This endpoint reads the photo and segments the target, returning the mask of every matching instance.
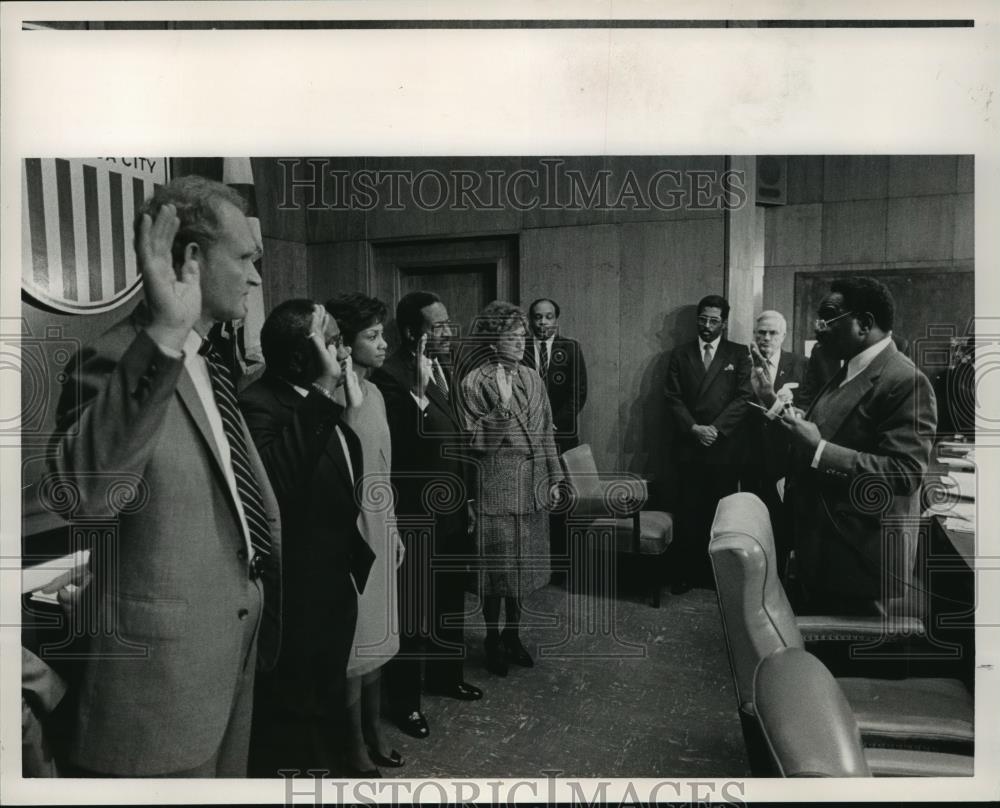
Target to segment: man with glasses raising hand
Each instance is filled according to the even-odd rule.
[[[854,276],[835,280],[819,307],[815,335],[824,352],[844,363],[834,377],[818,392],[805,416],[789,409],[779,416],[792,441],[785,499],[792,519],[798,581],[803,609],[812,613],[845,614],[875,613],[875,601],[902,596],[911,582],[916,549],[920,486],[927,466],[937,418],[935,400],[930,381],[893,344],[894,302],[886,286],[872,278]],[[766,405],[774,401],[776,395],[764,375],[755,371],[752,378],[754,390]]]
[[[724,336],[730,306],[724,297],[710,294],[699,301],[697,309],[697,339],[679,346],[673,351],[668,367],[665,391],[675,428],[674,452],[678,482],[676,507],[677,527],[674,543],[674,579],[671,592],[681,595],[695,585],[712,585],[707,549],[711,524],[719,498],[736,492],[745,459],[745,419],[752,392],[750,385],[751,362],[747,346],[728,341]]]

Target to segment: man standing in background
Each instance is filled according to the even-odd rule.
[[[528,309],[528,319],[532,334],[525,347],[523,362],[528,366],[536,369],[544,382],[552,410],[556,444],[560,453],[579,445],[579,415],[585,405],[587,396],[587,375],[583,354],[578,342],[559,334],[560,307],[554,300],[543,298],[534,301]]]
[[[789,435],[780,425],[758,413],[759,417],[749,416],[748,432],[749,452],[743,489],[757,494],[768,507],[774,534],[779,573],[783,579],[791,549],[790,538],[777,482],[785,476],[789,446]],[[786,321],[781,312],[770,310],[761,313],[756,319],[752,346],[755,367],[767,376],[775,392],[787,386],[791,404],[803,409],[802,396],[808,360],[805,356],[781,349],[788,329]]]
[[[753,391],[750,385],[751,360],[748,347],[728,341],[724,336],[730,308],[725,298],[710,294],[699,301],[697,308],[697,338],[674,349],[668,365],[665,393],[676,431],[675,461],[677,465],[678,495],[676,511],[678,529],[674,544],[675,576],[671,592],[681,595],[695,585],[711,586],[711,574],[707,549],[711,524],[719,498],[737,491],[745,459],[746,444],[745,417]]]

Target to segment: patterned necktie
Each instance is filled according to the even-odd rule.
[[[548,346],[548,342],[544,340],[540,342],[539,350],[540,349],[539,375],[544,379],[547,373],[549,361]]]
[[[440,389],[442,393],[446,396],[448,395],[448,385],[442,368],[437,360],[433,360],[433,375],[435,383]]]
[[[710,343],[705,343],[704,350],[703,363],[707,372],[712,362],[713,357],[712,354],[712,347]]]
[[[215,400],[223,425],[223,429],[230,447],[231,466],[250,535],[251,545],[259,553],[266,555],[271,553],[270,532],[258,483],[249,461],[248,452],[230,373],[216,349],[208,340],[204,340],[199,352],[206,360]]]

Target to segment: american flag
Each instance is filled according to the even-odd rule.
[[[43,304],[62,312],[94,313],[113,309],[136,292],[140,285],[132,243],[135,210],[167,177],[167,158],[95,158],[91,159],[29,158],[22,162],[22,282],[25,292]]]

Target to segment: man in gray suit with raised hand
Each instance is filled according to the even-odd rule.
[[[122,776],[242,777],[246,772],[255,667],[273,664],[280,642],[280,535],[277,504],[263,467],[237,407],[230,372],[204,338],[214,322],[245,317],[249,292],[261,282],[253,262],[261,255],[238,194],[223,184],[188,175],[157,189],[136,221],[136,252],[143,279],[145,303],[72,359],[57,414],[59,432],[53,469],[58,478],[73,481],[80,500],[76,513],[111,515],[116,528],[109,542],[96,542],[91,549],[92,582],[82,598],[96,611],[101,630],[88,635],[66,754],[71,776]],[[134,487],[132,498],[107,496],[116,478]]]

